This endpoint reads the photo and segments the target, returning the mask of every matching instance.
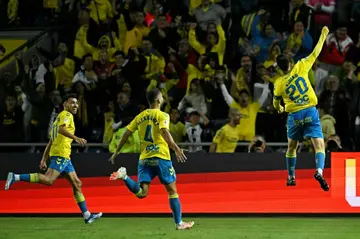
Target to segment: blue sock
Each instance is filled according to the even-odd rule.
[[[316,168],[321,175],[322,173],[324,168],[325,160],[325,153],[323,152],[316,152],[315,156]]]
[[[296,159],[296,153],[292,153],[288,152],[286,154],[286,164],[288,172],[288,175],[291,177],[295,177],[295,173]]]
[[[172,210],[175,223],[178,224],[182,222],[182,219],[181,206],[178,194],[173,194],[175,195],[170,195],[169,199],[170,203],[171,210]]]
[[[84,216],[90,216],[90,214],[87,207],[85,198],[81,192],[74,191],[74,198],[79,207],[81,211]],[[87,213],[88,215],[84,214]]]
[[[30,174],[22,174],[18,175],[20,176],[20,181],[23,181],[30,182]]]
[[[133,180],[129,177],[126,177],[125,181],[124,179],[125,184],[130,191],[137,196],[140,194],[141,194],[142,190],[139,184]]]

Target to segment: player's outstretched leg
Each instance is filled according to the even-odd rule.
[[[111,174],[110,179],[111,180],[116,180],[120,179],[124,181],[125,184],[129,190],[139,198],[143,198],[147,195],[144,195],[143,190],[138,183],[127,176],[127,172],[125,167],[121,167],[118,171]]]
[[[171,183],[166,185],[165,186],[167,191],[168,191],[170,207],[172,211],[174,220],[176,227],[177,230],[183,230],[192,228],[194,225],[194,221],[187,222],[183,222],[182,219],[181,202],[180,204],[179,196],[177,193],[176,183],[175,181]]]
[[[43,174],[38,173],[22,174],[14,174],[13,172],[9,172],[7,178],[5,185],[5,190],[9,190],[9,189],[13,183],[20,181],[33,183],[37,183],[49,186],[51,186],[55,181],[60,174],[60,173],[55,170],[49,168],[45,175]]]
[[[286,164],[288,172],[288,177],[286,185],[289,186],[296,186],[295,174],[296,160],[296,153],[298,145],[298,142],[294,140],[290,139],[288,139],[288,149],[286,153]]]
[[[101,218],[102,214],[101,212],[99,213],[90,213],[90,212],[87,207],[86,201],[81,189],[82,184],[78,177],[77,176],[76,172],[71,170],[72,171],[68,173],[64,176],[71,185],[72,185],[74,198],[82,213],[84,220],[86,224],[90,224],[94,222],[96,220]]]
[[[315,149],[315,153],[316,171],[314,177],[319,183],[321,187],[324,191],[329,191],[329,186],[324,177],[323,178],[323,173],[325,161],[325,144],[323,139],[321,138],[312,138],[312,141]]]

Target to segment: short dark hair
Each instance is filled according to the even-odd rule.
[[[281,54],[282,55],[277,56],[276,61],[278,66],[281,70],[286,72],[287,71],[288,71],[290,63],[288,59],[287,59],[285,55]]]
[[[191,117],[192,116],[196,116],[200,117],[201,116],[199,112],[195,110],[196,111],[192,111],[189,116]]]
[[[92,55],[93,54],[87,53],[89,54],[85,54],[82,58],[82,62],[85,62],[86,58],[90,57],[93,58]]]
[[[147,92],[146,96],[147,100],[150,105],[155,103],[155,101],[159,94],[161,94],[160,90],[157,88],[155,88]]]
[[[77,99],[78,96],[77,95],[73,93],[70,93],[66,95],[63,97],[63,103],[67,102],[68,100],[73,98]]]

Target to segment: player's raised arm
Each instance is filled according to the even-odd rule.
[[[305,68],[309,70],[310,70],[316,60],[320,54],[322,50],[324,42],[325,42],[328,35],[329,31],[328,27],[325,26],[322,28],[322,32],[317,44],[314,49],[312,53],[306,58],[304,58],[303,63],[305,64]]]

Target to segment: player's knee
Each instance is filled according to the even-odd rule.
[[[324,140],[322,139],[313,139],[312,142],[313,140],[313,144],[315,151],[323,151],[325,148]]]
[[[45,177],[44,184],[47,186],[52,186],[54,184],[55,180],[54,179],[46,178]]]
[[[77,180],[75,184],[78,189],[81,189],[82,185],[82,183],[79,179],[78,182]]]

